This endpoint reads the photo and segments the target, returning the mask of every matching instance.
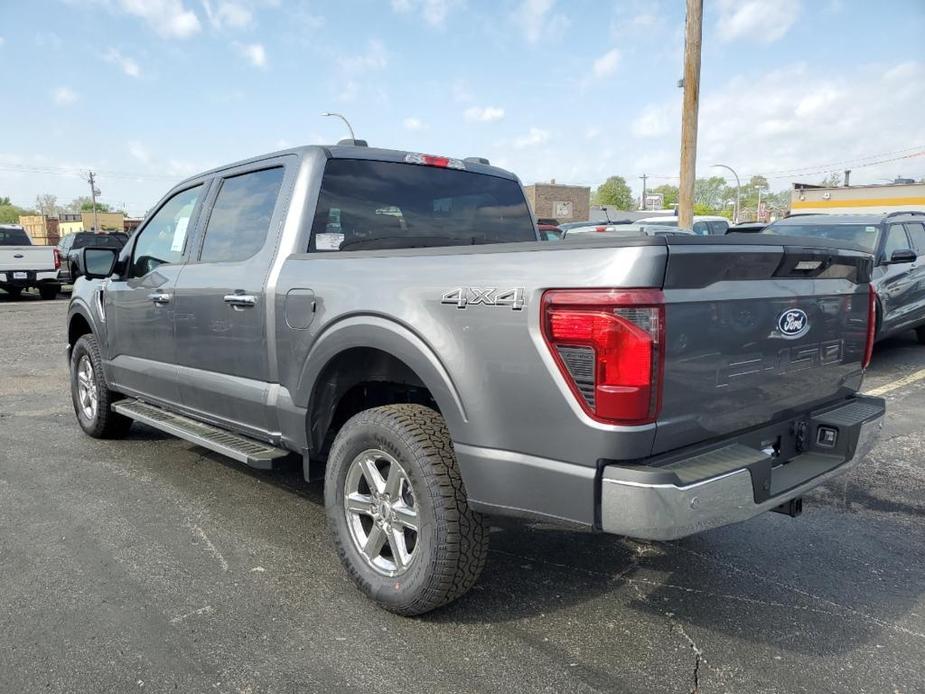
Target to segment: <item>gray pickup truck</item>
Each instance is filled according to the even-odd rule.
[[[351,142],[283,151],[213,170],[181,183],[159,202],[124,249],[81,248],[67,328],[72,397],[79,425],[92,437],[117,437],[136,420],[264,470],[285,455],[301,455],[306,480],[322,479],[333,542],[351,578],[375,602],[402,615],[419,614],[458,598],[475,583],[488,554],[487,515],[502,514],[546,520],[577,528],[658,540],[678,538],[777,509],[796,516],[802,493],[853,467],[870,448],[882,423],[884,401],[858,394],[873,344],[872,256],[821,242],[772,237],[634,237],[543,243],[516,176],[476,158],[461,160],[372,148]]]

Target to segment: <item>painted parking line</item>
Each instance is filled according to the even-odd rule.
[[[921,380],[925,379],[925,369],[921,369],[905,377],[866,392],[865,395],[876,396],[880,396],[902,387],[906,386]]]

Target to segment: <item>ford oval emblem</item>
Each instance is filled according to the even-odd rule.
[[[797,338],[802,336],[808,332],[810,326],[807,315],[803,310],[794,308],[785,311],[778,317],[778,328],[781,334],[788,338]]]

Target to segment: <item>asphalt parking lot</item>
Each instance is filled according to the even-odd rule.
[[[320,484],[305,484],[296,465],[261,474],[138,424],[126,440],[103,443],[84,436],[73,419],[63,355],[66,301],[10,300],[0,291],[0,691],[375,692],[589,691],[650,692],[912,692],[925,690],[925,379],[896,382],[925,368],[925,349],[911,335],[879,345],[864,389],[884,391],[890,411],[882,438],[866,463],[845,479],[813,492],[798,520],[770,513],[745,523],[670,543],[644,543],[503,520],[493,530],[489,564],[475,589],[453,606],[418,619],[402,619],[373,607],[349,583],[326,538]]]

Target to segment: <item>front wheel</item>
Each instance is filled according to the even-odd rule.
[[[102,366],[102,360],[96,338],[91,334],[86,334],[79,338],[72,351],[70,363],[70,374],[72,401],[78,422],[85,433],[95,438],[117,438],[125,435],[132,424],[132,420],[114,411],[111,406],[118,396],[108,389]]]
[[[352,580],[370,598],[389,611],[408,616],[422,614],[457,599],[474,585],[486,561],[489,535],[482,515],[470,509],[444,418],[428,407],[402,404],[379,407],[358,413],[345,424],[335,439],[328,460],[325,479],[325,502],[329,525],[337,551]]]

